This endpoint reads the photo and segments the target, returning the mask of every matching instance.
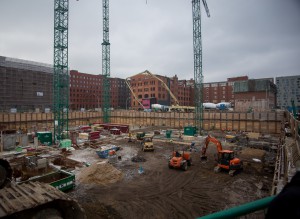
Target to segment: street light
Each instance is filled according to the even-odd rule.
[[[126,111],[127,109],[127,104],[128,100],[132,99],[130,98],[132,97],[128,97],[126,100]]]

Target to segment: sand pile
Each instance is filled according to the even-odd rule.
[[[121,171],[118,170],[110,164],[105,162],[97,162],[99,163],[95,163],[88,167],[82,170],[81,172],[77,178],[81,183],[94,184],[104,185],[114,183],[122,179],[123,175]]]

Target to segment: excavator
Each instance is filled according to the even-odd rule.
[[[185,171],[189,168],[187,167],[192,165],[192,160],[189,152],[181,151],[175,151],[173,150],[172,156],[170,158],[169,163],[168,165],[170,169],[176,168],[177,169],[181,169]]]
[[[237,170],[242,170],[243,166],[242,162],[239,158],[235,158],[234,151],[228,150],[223,150],[222,146],[220,141],[213,137],[209,135],[208,135],[205,140],[205,144],[203,148],[202,149],[202,153],[201,160],[203,161],[207,160],[206,152],[210,142],[214,143],[216,145],[218,153],[216,161],[217,161],[217,166],[213,169],[216,173],[221,171],[222,169],[227,170],[229,171],[229,175],[233,177]]]
[[[48,184],[37,182],[30,182],[21,184],[17,184],[13,180],[13,171],[8,160],[0,157],[0,218],[18,218],[29,219],[33,218],[54,219],[87,219],[85,212],[76,200],[73,199],[68,195]]]
[[[173,103],[169,109],[170,111],[185,112],[193,112],[195,111],[195,107],[193,106],[182,106],[179,104],[179,100],[177,98],[173,93],[167,84],[159,77],[151,73],[151,72],[147,70],[143,71],[145,72],[139,73],[136,75],[142,74],[147,75],[154,78],[159,81],[164,88],[169,94],[171,97],[173,101]],[[145,108],[136,95],[131,87],[130,82],[130,77],[129,77],[125,79],[125,81],[132,94],[134,98],[138,103],[141,107],[141,108],[145,110]],[[132,77],[136,76],[135,74],[134,76],[130,76]]]

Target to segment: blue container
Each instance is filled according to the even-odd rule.
[[[110,150],[106,150],[102,151],[96,151],[97,155],[101,158],[107,158],[108,156],[108,154]]]
[[[109,151],[113,150],[117,150],[118,146],[117,148],[116,146],[105,150],[100,150],[96,151],[97,155],[101,158],[108,158],[109,152]]]

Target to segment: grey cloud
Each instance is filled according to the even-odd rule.
[[[212,17],[207,18],[204,9],[202,13],[203,61],[204,82],[220,81],[233,76],[247,75],[251,78],[268,77],[299,74],[300,32],[300,3],[296,0],[266,0],[262,1],[258,0],[226,0],[221,1],[206,0]],[[155,73],[170,76],[177,74],[180,79],[188,79],[193,78],[192,10],[191,1],[173,0],[147,0],[132,0],[122,1],[110,0],[110,31],[111,53],[111,76],[124,78],[147,69]],[[24,1],[14,0],[1,0],[0,15],[0,55],[8,56],[49,63],[53,63],[53,0],[28,0]],[[96,0],[70,0],[69,43],[69,68],[92,74],[101,74],[102,12],[102,1]]]

